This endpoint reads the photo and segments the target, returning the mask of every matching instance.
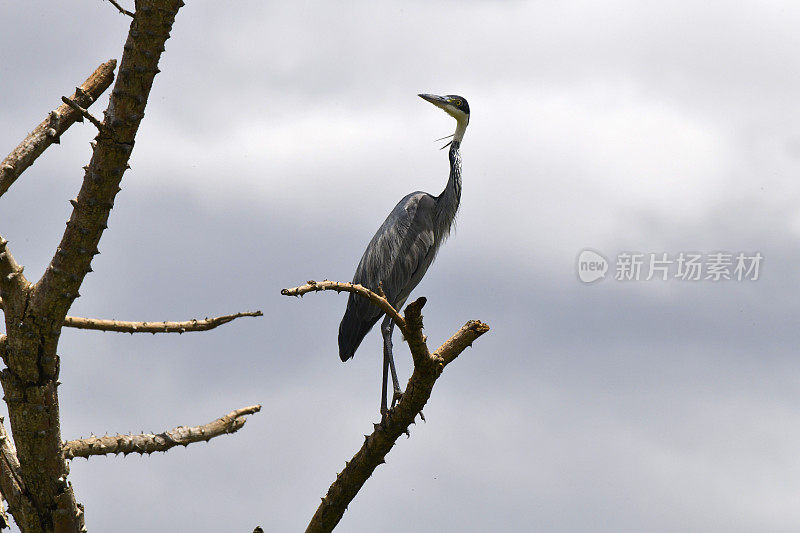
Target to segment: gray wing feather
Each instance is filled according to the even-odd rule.
[[[434,229],[434,215],[435,199],[427,193],[417,192],[408,195],[398,203],[378,230],[368,245],[356,270],[353,281],[376,291],[380,282],[389,301],[396,308],[402,305],[422,278],[435,257],[437,246]],[[360,296],[350,294],[347,309],[340,325],[339,335],[340,357],[344,360],[351,358],[362,339],[383,314],[379,309]]]

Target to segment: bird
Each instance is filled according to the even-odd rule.
[[[412,192],[399,201],[369,242],[355,271],[353,282],[374,291],[383,290],[388,302],[396,309],[401,309],[412,291],[419,283],[434,260],[441,245],[449,235],[459,207],[462,187],[462,170],[460,148],[470,117],[469,104],[463,96],[454,95],[418,94],[419,97],[443,110],[457,121],[455,132],[439,140],[453,138],[442,149],[449,147],[450,174],[444,190],[437,197],[422,191]],[[343,363],[352,358],[364,338],[384,313],[363,297],[350,293],[338,333],[339,354]],[[402,396],[392,354],[392,337],[394,322],[386,315],[381,324],[383,343],[383,373],[380,414],[387,414],[387,382],[390,369],[394,388],[392,407]]]

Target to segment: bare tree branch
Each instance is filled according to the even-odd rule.
[[[379,465],[385,463],[385,458],[400,436],[408,433],[408,428],[422,409],[430,397],[434,384],[445,366],[444,357],[429,357],[427,361],[421,362],[424,354],[416,354],[414,370],[401,399],[399,403],[389,411],[380,424],[376,424],[373,433],[367,436],[361,448],[346,465],[329,489],[308,526],[306,532],[330,532],[339,522],[348,506],[361,488]],[[466,345],[490,329],[484,324],[473,320],[460,330],[451,340],[451,344],[463,350]],[[455,349],[440,348],[452,361],[458,354]],[[406,319],[410,315],[407,308]],[[418,301],[409,306],[417,305]]]
[[[135,333],[178,333],[207,331],[242,317],[260,317],[264,314],[259,310],[251,312],[242,312],[217,317],[184,321],[165,321],[159,322],[137,321],[123,321],[66,316],[64,322],[64,326],[79,329],[95,330],[112,332]],[[0,298],[0,311],[4,305]]]
[[[159,72],[158,63],[177,11],[183,4],[182,0],[138,0],[136,14],[130,28],[116,82],[111,95],[104,122],[107,129],[98,134],[92,158],[87,168],[81,189],[73,204],[73,211],[57,252],[33,292],[30,304],[34,312],[46,312],[59,325],[70,305],[79,295],[78,290],[90,266],[91,260],[98,252],[97,245],[107,225],[108,217],[132,151],[136,133],[141,122],[155,75]]]
[[[50,112],[49,116],[32,131],[0,164],[0,197],[4,194],[24,170],[28,168],[51,144],[59,142],[59,137],[73,124],[80,118],[80,114],[65,104]],[[100,65],[95,71],[76,91],[71,98],[77,105],[87,108],[109,87],[114,78],[114,69],[116,65],[116,60],[112,59]]]
[[[220,435],[234,433],[244,426],[247,416],[260,411],[262,405],[255,405],[236,410],[214,421],[204,425],[192,427],[179,426],[170,431],[156,434],[123,435],[96,437],[65,442],[63,446],[64,454],[67,459],[71,459],[75,457],[84,457],[122,453],[126,455],[130,453],[149,454],[155,452],[164,452],[171,448],[180,445],[186,446],[191,443],[209,440]]]
[[[479,321],[469,321],[431,355],[422,332],[423,325],[421,311],[426,302],[426,298],[420,298],[407,306],[404,317],[391,316],[405,336],[412,354],[414,369],[400,401],[388,411],[379,424],[375,424],[373,434],[367,435],[361,448],[346,465],[329,489],[308,526],[306,533],[329,532],[339,523],[347,507],[376,468],[385,462],[385,458],[401,434],[408,434],[409,426],[421,412],[430,397],[434,385],[446,365],[451,362],[476,339],[488,331],[489,326]],[[280,291],[285,295],[296,295],[325,290],[347,291],[361,295],[385,312],[394,310],[385,297],[379,295],[360,285],[327,281],[320,282],[309,281],[305,286]]]
[[[24,509],[23,516],[28,516],[34,511],[32,503],[25,493],[25,487],[21,477],[20,467],[12,439],[7,434],[4,426],[2,417],[0,417],[0,490],[2,490],[2,497],[8,503],[9,509],[14,513],[16,508]],[[8,520],[4,512],[5,522],[8,525]],[[18,524],[22,528],[22,524]]]
[[[177,322],[172,321],[156,322],[137,322],[95,319],[67,316],[64,323],[65,327],[113,332],[134,333],[178,333],[207,331],[242,317],[259,317],[264,315],[260,310],[253,312],[244,312],[199,320],[195,319]]]
[[[115,7],[116,7],[119,12],[130,17],[135,17],[134,13],[124,9],[119,3],[114,0],[109,0],[110,3]]]
[[[489,326],[477,320],[470,320],[460,330],[438,348],[432,356],[435,359],[441,359],[443,367],[454,361],[466,348],[471,347],[474,341],[489,330]]]
[[[25,532],[67,531],[76,533],[83,528],[83,513],[67,480],[68,465],[63,456],[57,387],[61,359],[57,352],[58,342],[67,312],[75,299],[93,258],[107,222],[122,176],[126,169],[162,53],[177,12],[183,4],[182,0],[136,0],[136,13],[129,30],[117,78],[105,115],[105,129],[96,136],[92,158],[88,166],[68,224],[55,254],[41,279],[33,287],[25,287],[24,305],[18,305],[2,285],[7,343],[3,359],[7,367],[0,376],[20,464],[21,477],[34,504],[34,512],[29,514],[23,509],[9,509],[17,522]],[[89,104],[78,91],[72,99],[85,109]],[[4,170],[16,178],[21,170],[10,165]],[[64,103],[64,108],[76,118],[82,115]],[[8,272],[10,264],[6,258],[0,266]],[[54,126],[52,135],[57,138],[58,131]],[[52,120],[62,122],[57,114]]]
[[[31,286],[23,274],[24,267],[20,266],[15,260],[8,247],[8,241],[4,239],[0,235],[0,296],[4,296],[12,306],[15,305],[19,306],[26,297],[28,288]]]
[[[310,279],[306,284],[298,287],[287,289],[282,289],[281,294],[287,296],[302,296],[307,293],[331,290],[338,292],[348,292],[358,294],[366,298],[392,318],[405,337],[407,330],[405,320],[394,308],[388,301],[384,295],[380,295],[361,285],[345,282],[338,282],[326,280],[319,282]]]
[[[99,131],[103,131],[105,127],[100,121],[88,112],[88,110],[82,107],[77,103],[73,100],[67,97],[62,96],[62,101],[76,111],[81,115],[81,118],[77,121],[82,122],[83,118],[87,118]]]

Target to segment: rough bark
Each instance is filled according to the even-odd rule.
[[[195,319],[184,321],[124,321],[68,316],[64,319],[63,327],[111,332],[132,333],[179,333],[207,331],[228,323],[236,319],[244,317],[260,317],[264,314],[260,310],[251,312],[243,312],[211,318]],[[0,297],[0,310],[4,309],[3,301]]]
[[[63,104],[49,113],[48,117],[35,128],[0,164],[0,197],[4,194],[24,170],[31,166],[35,160],[53,143],[59,143],[60,136],[74,123],[82,120],[81,115],[67,104]],[[83,108],[89,107],[110,85],[114,78],[113,72],[116,66],[116,60],[112,59],[100,65],[88,79],[78,87],[70,99]]]
[[[261,311],[253,311],[202,319],[194,319],[186,321],[142,322],[136,322],[96,319],[65,316],[64,327],[112,332],[132,333],[179,333],[207,331],[242,317],[259,317],[264,315]]]
[[[307,293],[325,291],[348,292],[357,294],[365,298],[391,317],[400,330],[405,336],[406,330],[405,320],[399,312],[395,310],[383,294],[374,292],[359,284],[326,280],[319,282],[310,279],[306,284],[298,287],[287,289],[282,289],[281,294],[285,296],[294,296],[301,297]]]
[[[2,492],[3,499],[7,502],[9,509],[14,509],[21,508],[23,513],[32,513],[34,511],[29,500],[25,495],[25,488],[21,478],[20,467],[13,441],[7,433],[6,433],[2,418],[0,418],[0,489]],[[8,519],[4,512],[4,519],[5,527],[8,527]]]
[[[407,341],[414,363],[413,373],[399,402],[389,410],[370,435],[365,435],[365,441],[360,449],[345,465],[321,502],[306,530],[307,533],[329,532],[333,530],[356,495],[379,465],[385,463],[385,458],[401,435],[408,434],[410,425],[421,412],[431,395],[433,387],[446,365],[450,363],[477,338],[489,331],[489,326],[479,321],[469,321],[431,355],[422,331],[423,327],[421,311],[426,302],[426,298],[420,298],[406,307],[404,316],[400,316],[382,295],[373,292],[363,286],[326,280],[322,282],[309,281],[306,285],[280,291],[284,295],[301,296],[306,293],[328,290],[352,292],[363,296],[391,316]]]
[[[180,445],[184,446],[196,442],[206,442],[215,437],[236,432],[244,426],[246,420],[246,416],[260,411],[262,405],[255,405],[236,410],[207,424],[192,427],[180,426],[168,431],[156,434],[121,435],[97,437],[68,441],[64,443],[64,453],[68,459],[79,457],[87,458],[91,456],[123,453],[124,456],[130,453],[149,454],[156,452],[165,452],[171,448]]]
[[[57,390],[60,361],[57,349],[60,332],[68,310],[75,299],[97,249],[131,152],[162,52],[176,14],[183,3],[179,0],[139,0],[124,49],[119,71],[101,131],[96,138],[92,159],[88,166],[77,198],[72,201],[73,211],[57,251],[41,279],[34,286],[27,282],[4,243],[0,252],[0,295],[3,299],[7,339],[1,355],[7,367],[0,374],[20,466],[20,474],[31,504],[29,508],[10,508],[15,520],[24,532],[54,531],[77,532],[84,528],[82,508],[77,504],[71,485],[67,482],[68,464],[62,451]],[[80,93],[72,99],[83,107],[89,104],[80,101]],[[65,105],[78,118],[79,112]]]

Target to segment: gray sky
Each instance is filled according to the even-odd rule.
[[[453,120],[415,96],[419,91],[468,97],[473,115],[462,147],[465,180],[458,228],[415,293],[427,296],[426,334],[434,347],[469,319],[483,319],[493,328],[445,372],[410,439],[401,440],[352,504],[340,525],[341,531],[768,531],[800,529],[800,364],[794,290],[798,279],[800,132],[800,6],[791,2],[430,2],[272,3],[190,2],[178,15],[108,230],[71,314],[133,320],[176,320],[261,308],[265,318],[242,320],[205,334],[136,336],[65,330],[61,340],[63,437],[93,433],[154,431],[203,423],[252,402],[265,405],[237,435],[152,457],[102,458],[72,462],[71,477],[91,531],[249,531],[258,523],[268,531],[303,530],[326,489],[378,419],[381,362],[379,332],[370,333],[352,362],[339,362],[335,335],[347,298],[329,293],[287,300],[278,291],[314,278],[349,280],[365,245],[394,204],[413,189],[438,193],[447,181],[447,157],[432,140],[452,132]],[[49,3],[45,11],[22,3],[0,3],[0,38],[0,146],[6,153],[103,60],[120,57],[129,21],[105,2]],[[91,125],[76,125],[0,199],[0,230],[31,279],[38,278],[56,248],[90,154]],[[576,255],[589,246],[613,260],[619,252],[761,252],[764,260],[759,281],[613,281],[583,286],[576,277]],[[397,338],[399,372],[407,380],[411,357]],[[91,108],[101,116],[106,98]]]

